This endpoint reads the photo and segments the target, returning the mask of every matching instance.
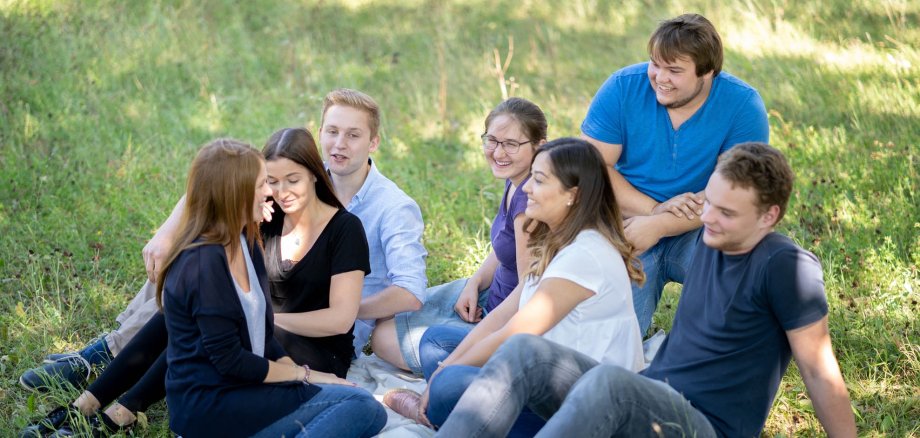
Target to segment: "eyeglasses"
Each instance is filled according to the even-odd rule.
[[[522,145],[532,142],[530,140],[524,141],[510,140],[500,141],[493,137],[487,134],[483,134],[481,137],[483,144],[483,148],[486,150],[492,151],[496,149],[501,145],[507,154],[516,154]]]

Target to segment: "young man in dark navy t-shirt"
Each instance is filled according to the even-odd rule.
[[[514,337],[505,343],[479,373],[479,378],[470,386],[441,430],[444,436],[504,436],[524,405],[549,420],[539,436],[701,436],[744,437],[759,436],[790,358],[794,357],[812,400],[819,420],[829,436],[855,437],[855,424],[847,391],[831,346],[827,320],[827,306],[820,264],[815,256],[772,229],[783,216],[792,189],[793,173],[780,152],[764,143],[748,143],[736,146],[722,156],[705,189],[702,244],[697,243],[672,330],[649,368],[637,374],[616,366],[602,365],[568,348],[534,337]]]

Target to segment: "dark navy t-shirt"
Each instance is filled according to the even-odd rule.
[[[816,257],[782,235],[771,232],[748,254],[731,256],[710,248],[698,241],[675,317],[673,328],[649,368],[642,372],[645,376],[664,381],[681,393],[708,418],[716,431],[725,437],[752,437],[760,434],[782,377],[791,358],[791,351],[785,332],[814,323],[828,313],[821,267]]]

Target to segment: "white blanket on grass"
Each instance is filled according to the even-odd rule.
[[[414,377],[411,373],[402,371],[385,362],[374,355],[368,356],[362,355],[353,361],[347,375],[347,379],[370,392],[382,404],[383,395],[390,389],[399,388],[408,388],[420,393],[425,389],[426,383],[423,379]],[[387,424],[378,436],[384,438],[406,438],[429,437],[434,436],[434,431],[402,416],[387,408]]]
[[[415,377],[410,373],[398,369],[380,359],[374,355],[368,356],[362,355],[353,361],[347,375],[347,379],[370,392],[381,404],[383,396],[389,389],[400,388],[407,388],[420,393],[424,390],[426,383],[423,379]],[[434,436],[434,431],[402,416],[387,408],[387,422],[384,428],[378,436],[384,438],[426,438]],[[650,363],[664,339],[665,334],[662,330],[644,342],[645,363]]]

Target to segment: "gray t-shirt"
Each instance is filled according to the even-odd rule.
[[[252,347],[252,353],[260,357],[264,357],[265,341],[265,318],[266,304],[264,294],[257,276],[254,267],[248,248],[245,236],[241,235],[241,239],[244,257],[249,279],[250,287],[250,291],[244,292],[234,278],[233,282],[239,298],[246,318],[249,336]]]

